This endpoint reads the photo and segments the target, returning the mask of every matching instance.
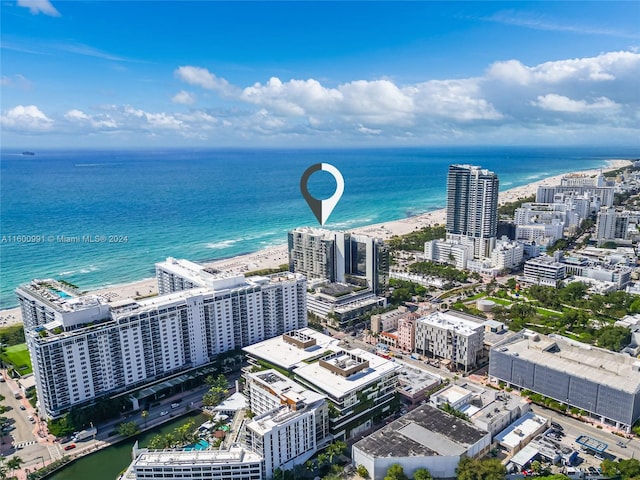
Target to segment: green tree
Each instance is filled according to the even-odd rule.
[[[636,459],[619,459],[617,467],[619,472],[623,479],[623,480],[632,479],[636,480],[636,479],[640,478],[640,461]]]
[[[616,476],[618,473],[617,463],[611,460],[607,459],[603,460],[605,461],[602,461],[600,466],[602,470],[602,472],[605,476],[610,477]]]
[[[135,435],[140,432],[138,425],[135,421],[131,421],[127,422],[123,422],[118,425],[118,433],[125,437],[129,437]]]
[[[365,479],[367,479],[369,478],[369,474],[365,466],[363,465],[358,465],[356,472],[359,476]]]
[[[182,425],[175,428],[173,435],[179,445],[185,445],[191,443],[195,440],[195,431],[196,429],[194,420],[189,420],[188,422]]]
[[[496,459],[481,460],[465,457],[460,460],[458,467],[456,468],[457,480],[501,480],[505,478],[506,470],[500,461]]]
[[[19,456],[14,456],[8,460],[6,464],[6,466],[10,471],[12,474],[15,470],[19,469],[24,462]]]
[[[57,437],[63,437],[72,434],[76,429],[75,425],[71,420],[70,415],[67,413],[58,419],[50,420],[47,423],[49,433]]]
[[[413,480],[432,480],[433,477],[431,475],[429,471],[425,468],[420,468],[415,471],[413,476]]]
[[[327,447],[326,452],[328,454],[330,463],[333,463],[334,457],[342,454],[346,449],[347,445],[344,441],[336,440]]]
[[[599,347],[618,352],[627,345],[628,345],[631,339],[631,331],[624,327],[611,325],[607,325],[598,330],[596,337],[596,342]]]
[[[408,480],[408,478],[404,471],[403,467],[399,464],[394,464],[389,467],[383,480]]]

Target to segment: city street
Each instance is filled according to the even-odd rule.
[[[573,418],[565,416],[552,410],[548,409],[532,404],[532,409],[535,413],[558,423],[563,426],[566,437],[563,439],[565,443],[572,445],[579,450],[580,446],[574,441],[581,435],[586,435],[608,444],[607,453],[618,458],[640,458],[640,441],[634,438],[630,439],[624,438],[614,434],[609,430],[605,428],[600,429],[596,427],[599,423],[593,425],[585,423]],[[622,448],[616,444],[621,440],[628,448]],[[594,458],[581,452],[581,457],[585,458]]]

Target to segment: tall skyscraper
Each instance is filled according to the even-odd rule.
[[[498,212],[498,193],[499,183],[497,175],[493,172],[477,166],[454,164],[449,166],[447,181],[447,220],[446,224],[447,240],[457,243],[473,245],[475,258],[483,258],[489,256],[495,245],[497,234]]]
[[[288,232],[289,261],[290,271],[303,274],[310,280],[317,279],[325,279],[331,282],[348,283],[362,279],[373,292],[377,294],[382,292],[387,288],[389,271],[389,255],[388,246],[380,239],[364,235],[306,227],[300,227]]]

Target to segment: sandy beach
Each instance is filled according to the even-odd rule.
[[[277,245],[253,253],[208,263],[206,265],[224,271],[236,271],[244,273],[267,268],[275,268],[288,262],[287,244]],[[384,239],[388,239],[396,235],[402,235],[429,226],[444,224],[446,220],[446,209],[441,209],[408,218],[371,225],[353,229],[354,232],[366,234]],[[613,170],[632,164],[630,160],[609,160],[603,169],[595,169],[576,172],[568,172],[550,177],[525,185],[500,192],[499,197],[499,203],[503,204],[515,201],[535,194],[539,185],[558,185],[562,177],[570,174],[574,175],[593,176],[599,173]],[[131,283],[111,286],[89,292],[92,294],[100,296],[107,301],[111,301],[129,298],[157,295],[157,284],[154,277]],[[0,311],[0,326],[5,326],[22,322],[20,310],[18,307]]]

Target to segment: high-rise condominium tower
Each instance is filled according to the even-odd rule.
[[[497,235],[498,211],[498,193],[499,181],[495,173],[477,166],[454,164],[449,166],[447,181],[447,219],[446,228],[448,240],[458,243],[473,244],[475,258],[489,257],[494,247]]]

